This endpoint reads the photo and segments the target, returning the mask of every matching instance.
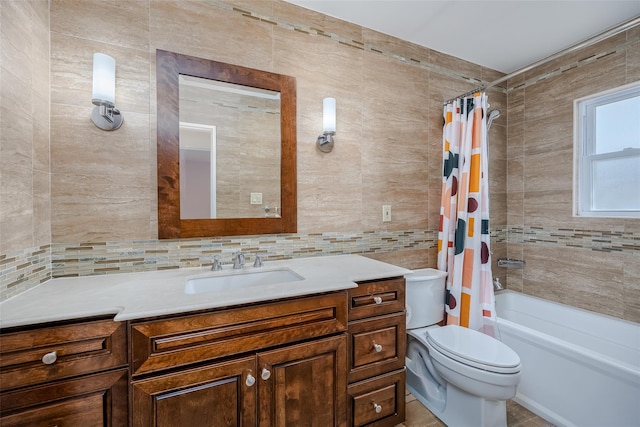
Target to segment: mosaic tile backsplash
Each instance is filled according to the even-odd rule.
[[[372,254],[398,251],[431,249],[437,245],[437,230],[406,230],[369,232],[268,235],[222,238],[169,240],[142,240],[111,242],[96,242],[67,244],[59,243],[31,249],[19,253],[0,255],[0,300],[4,300],[27,290],[54,277],[83,276],[194,267],[209,265],[214,255],[220,255],[224,264],[230,264],[233,253],[240,250],[251,259],[258,253],[264,261],[341,254]],[[550,247],[632,254],[640,256],[640,233],[559,229],[551,230],[533,227],[514,227],[492,230],[492,243],[497,244],[505,242]]]
[[[70,245],[66,244],[54,244],[52,251],[52,276],[58,277],[195,267],[211,264],[213,256],[221,255],[223,265],[232,263],[233,252],[241,251],[247,256],[248,262],[252,262],[256,254],[260,255],[263,261],[341,254],[361,254],[433,247],[437,242],[437,233],[427,230],[411,230],[395,232],[366,232],[266,235],[201,239],[153,240],[122,242],[105,242]]]
[[[0,302],[6,299],[19,294],[51,279],[51,245],[31,248],[18,252],[6,254],[0,254]]]

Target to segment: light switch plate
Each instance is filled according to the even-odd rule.
[[[390,222],[391,220],[391,205],[383,205],[382,210],[382,221],[385,222]]]
[[[250,203],[253,205],[261,205],[262,203],[262,193],[250,193]]]

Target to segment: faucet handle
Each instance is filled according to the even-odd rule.
[[[221,259],[222,258],[218,255],[213,256],[213,260],[211,270],[214,271],[218,271],[222,270]]]
[[[262,267],[263,264],[261,258],[259,254],[256,254],[255,260],[253,266],[254,267]]]

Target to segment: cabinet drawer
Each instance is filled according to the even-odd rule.
[[[350,344],[349,353],[349,382],[357,381],[389,371],[402,368],[405,362],[406,330],[406,318],[404,312],[395,314],[380,316],[372,319],[350,322],[349,327]]]
[[[0,424],[4,427],[25,426],[98,426],[126,427],[128,422],[127,408],[128,404],[128,369],[122,368],[94,374],[1,393],[0,398]]]
[[[392,279],[369,282],[358,283],[358,287],[349,290],[349,320],[361,319],[405,310],[405,279],[401,277]]]
[[[56,326],[3,334],[0,337],[0,387],[3,391],[17,388],[80,375],[126,365],[127,359],[126,327],[124,323],[115,322],[111,320],[99,320],[67,325]],[[43,359],[52,362],[45,365]]]
[[[382,427],[387,426],[395,426],[405,421],[405,370],[399,370],[372,379],[353,384],[348,387],[349,405],[349,416],[353,421],[353,427],[368,426]]]
[[[132,375],[136,376],[161,370],[224,357],[245,352],[249,349],[257,350],[345,331],[347,327],[347,293],[343,292],[281,301],[174,318],[136,323],[132,323],[130,332],[132,349]]]

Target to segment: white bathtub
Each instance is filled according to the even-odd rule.
[[[640,427],[640,324],[626,321],[511,291],[501,291],[496,296],[496,307],[499,331],[502,341],[518,353],[522,364],[522,377],[515,400],[548,421],[559,426],[602,427]]]

